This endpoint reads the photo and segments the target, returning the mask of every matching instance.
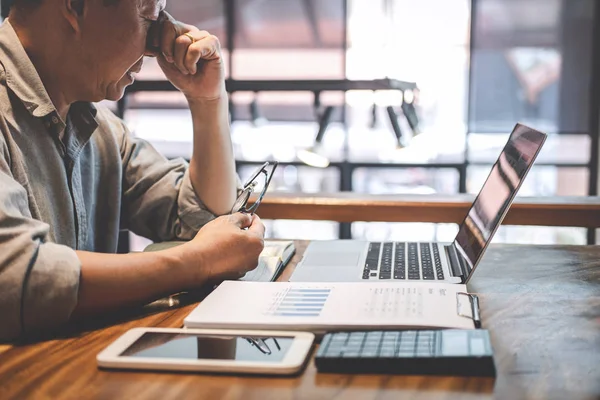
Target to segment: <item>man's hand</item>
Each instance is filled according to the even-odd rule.
[[[159,65],[171,83],[181,91],[189,100],[198,101],[216,100],[226,95],[224,76],[224,67],[220,44],[217,38],[205,31],[201,31],[194,26],[184,24],[176,20],[166,12],[163,12],[159,20],[160,25],[159,32],[154,38],[154,46],[159,49],[157,56]]]
[[[179,253],[179,258],[186,268],[201,268],[199,272],[200,280],[209,281],[228,279],[238,279],[258,265],[258,258],[264,247],[264,236],[265,228],[258,216],[239,213],[220,217],[208,223],[200,230],[192,241],[176,248]]]
[[[165,295],[200,287],[208,283],[229,278],[237,279],[257,266],[259,255],[264,246],[264,227],[258,217],[238,213],[217,218],[203,227],[192,241],[173,248],[157,252],[132,253],[128,254],[108,254],[76,251],[82,265],[77,307],[74,311],[74,315],[84,315],[132,304],[140,304]]]

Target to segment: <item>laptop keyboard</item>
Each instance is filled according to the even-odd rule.
[[[382,280],[394,279],[399,280],[443,280],[444,278],[438,246],[433,246],[429,243],[399,242],[370,242],[363,272],[362,279],[369,280],[377,279]]]

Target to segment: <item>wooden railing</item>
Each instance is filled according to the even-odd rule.
[[[258,212],[262,219],[323,220],[341,222],[367,221],[404,222],[461,223],[475,197],[468,195],[370,195],[344,192],[331,194],[268,193],[263,200]],[[507,225],[558,226],[600,228],[600,197],[517,197],[503,222]]]

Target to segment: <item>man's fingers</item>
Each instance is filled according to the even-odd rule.
[[[260,218],[256,214],[252,216],[251,224],[248,229],[249,232],[252,232],[258,236],[262,238],[264,238],[265,232],[265,227]]]
[[[220,47],[218,39],[214,36],[210,35],[206,32],[206,36],[198,40],[189,46],[186,53],[184,61],[185,68],[192,74],[197,73],[197,63],[202,59],[208,60],[217,59],[220,57],[219,47]]]
[[[150,28],[148,30],[146,40],[146,50],[145,55],[150,55],[156,57],[158,57],[162,52],[160,48],[161,45],[163,24],[160,21],[163,16],[159,16],[159,19],[151,24]]]
[[[220,45],[217,38],[205,31],[200,31],[193,26],[183,24],[177,21],[170,15],[166,12],[162,12],[160,19],[160,51],[168,62],[172,64],[184,75],[193,74],[197,73],[197,63],[202,59],[214,59],[220,57]]]
[[[174,65],[179,69],[181,73],[186,75],[190,74],[189,70],[185,67],[185,59],[188,49],[192,43],[192,41],[189,37],[185,35],[181,35],[175,39],[173,59]]]
[[[177,28],[174,23],[174,20],[168,13],[164,12],[163,16],[160,17],[164,20],[160,23],[162,24],[160,49],[164,56],[167,61],[171,63],[173,62],[174,53],[175,41],[178,35]]]
[[[174,63],[183,74],[196,74],[196,64],[205,54],[210,52],[210,46],[214,46],[210,40],[206,41],[204,40],[212,35],[205,31],[197,31],[191,30],[182,34],[175,39],[174,52]]]
[[[173,64],[166,60],[166,58],[163,54],[159,54],[156,58],[160,67],[165,71],[171,71],[176,72],[180,70]]]
[[[230,221],[241,229],[243,229],[249,227],[252,223],[252,216],[249,215],[244,213],[239,212],[229,216]]]

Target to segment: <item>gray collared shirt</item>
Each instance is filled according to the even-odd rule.
[[[168,161],[145,141],[132,137],[124,123],[105,108],[87,103],[72,104],[66,121],[61,120],[42,82],[10,23],[6,20],[0,28],[0,341],[10,340],[31,332],[54,327],[68,320],[77,302],[81,266],[75,250],[83,250],[110,253],[116,252],[119,229],[125,228],[156,241],[192,238],[199,228],[214,217],[203,205],[194,192],[187,170],[187,164],[182,160]]]

